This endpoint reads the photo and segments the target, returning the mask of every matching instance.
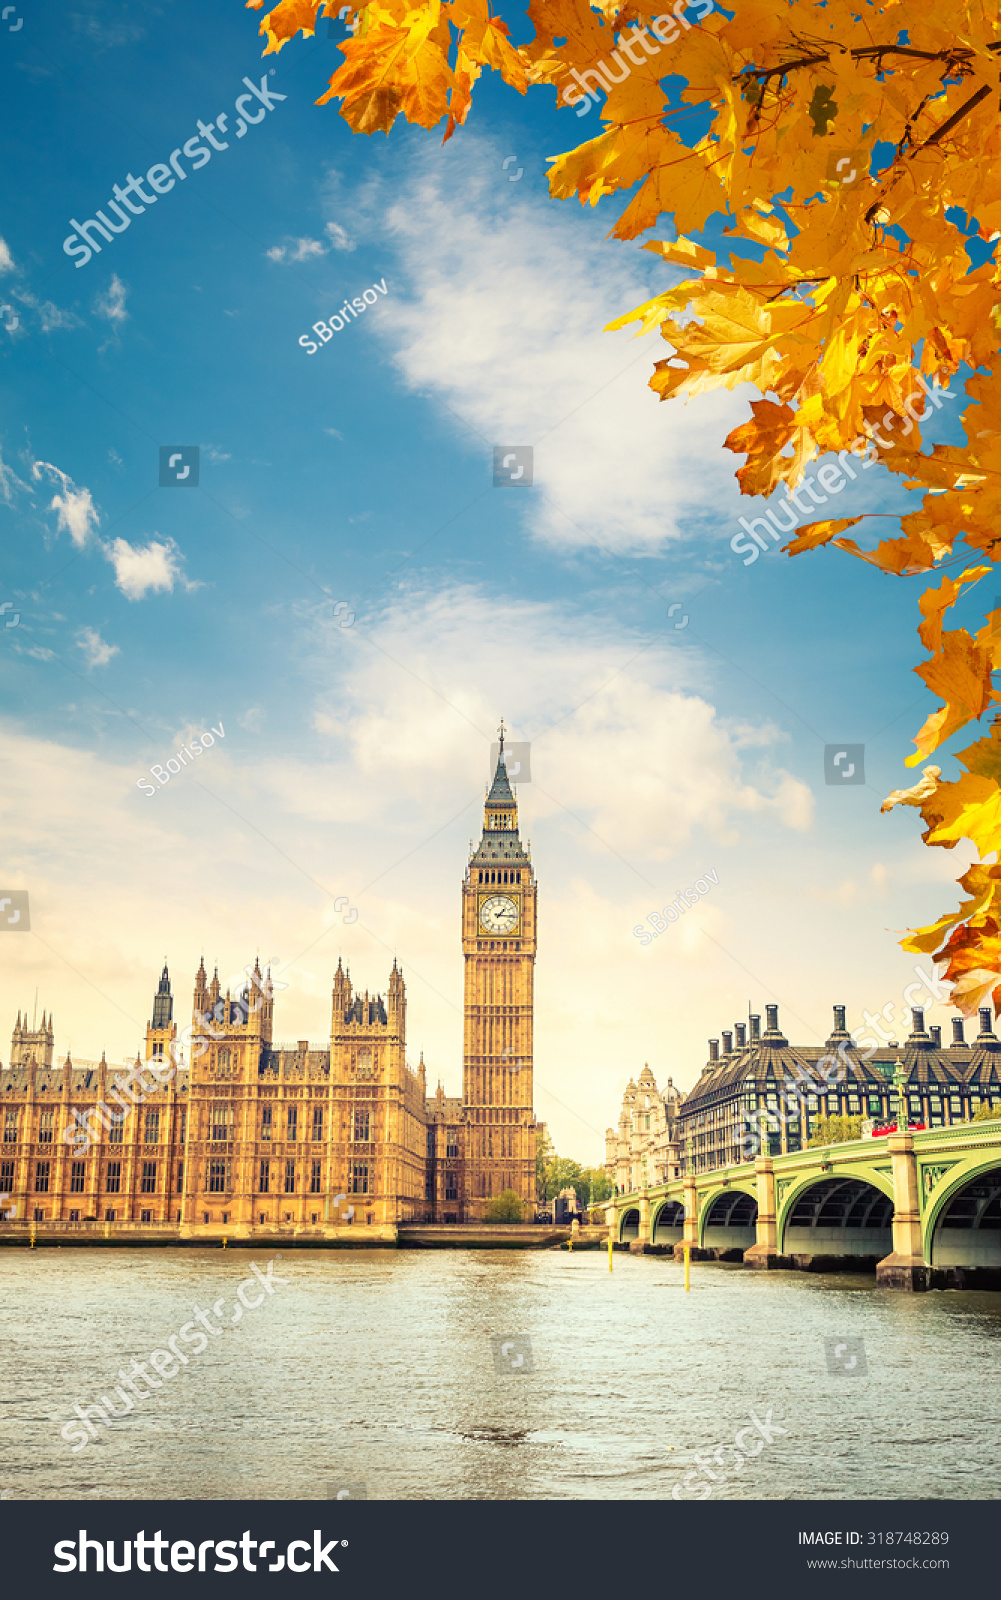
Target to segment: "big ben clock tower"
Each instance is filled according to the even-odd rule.
[[[468,1131],[466,1216],[479,1221],[490,1198],[509,1188],[534,1207],[536,1166],[533,1100],[533,1015],[536,942],[536,888],[530,857],[519,837],[517,802],[506,771],[502,722],[498,765],[486,799],[482,838],[471,857],[464,881],[462,937],[465,962],[463,1100]]]

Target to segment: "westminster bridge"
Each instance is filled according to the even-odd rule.
[[[882,1136],[758,1159],[676,1179],[616,1198],[605,1209],[612,1238],[638,1249],[672,1250],[679,1259],[687,1248],[693,1259],[742,1260],[746,1268],[830,1271],[875,1266],[878,1283],[907,1290],[937,1287],[1001,1288],[1001,1119]]]

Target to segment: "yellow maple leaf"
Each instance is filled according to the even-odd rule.
[[[819,453],[808,427],[801,421],[801,411],[795,411],[787,405],[762,400],[751,403],[752,420],[731,431],[724,442],[725,447],[737,453],[747,453],[747,463],[736,473],[743,495],[769,495],[780,480],[794,485],[799,482],[804,466]],[[790,444],[794,447],[791,456],[783,453]]]
[[[804,525],[800,528],[795,538],[782,548],[785,554],[794,555],[826,545],[838,534],[861,521],[861,516],[820,521]]]
[[[990,679],[991,651],[978,643],[964,630],[942,633],[939,650],[933,658],[914,669],[932,692],[941,695],[946,705],[929,717],[915,740],[916,752],[907,758],[907,765],[914,765],[969,721],[980,719],[996,696]]]

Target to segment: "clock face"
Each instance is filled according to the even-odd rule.
[[[516,901],[505,895],[496,894],[482,902],[479,915],[482,928],[488,933],[494,935],[501,935],[509,933],[517,926],[519,918],[519,909]]]

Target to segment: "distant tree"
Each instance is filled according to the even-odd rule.
[[[574,1159],[554,1156],[548,1165],[546,1171],[546,1200],[552,1200],[565,1188],[572,1187],[579,1196],[583,1187],[585,1203],[587,1196],[587,1185],[581,1165]]]
[[[593,1204],[604,1201],[612,1197],[613,1191],[613,1184],[603,1167],[584,1168],[584,1175],[590,1184],[590,1191],[589,1196],[584,1196],[584,1204],[589,1200]]]
[[[523,1203],[514,1189],[507,1189],[488,1203],[484,1215],[484,1221],[488,1223],[519,1223],[523,1221]]]
[[[862,1139],[862,1116],[848,1116],[832,1115],[818,1118],[815,1131],[808,1141],[808,1148]]]
[[[539,1196],[541,1201],[550,1202],[566,1188],[571,1188],[575,1191],[581,1211],[585,1210],[589,1204],[606,1200],[612,1196],[614,1187],[603,1167],[585,1167],[572,1158],[558,1157],[550,1144],[540,1180]],[[537,1172],[541,1163],[541,1157],[537,1157]]]
[[[975,1112],[971,1120],[976,1121],[981,1121],[992,1120],[1001,1118],[1001,1106],[994,1106],[984,1102]]]

